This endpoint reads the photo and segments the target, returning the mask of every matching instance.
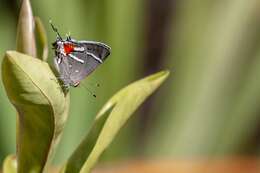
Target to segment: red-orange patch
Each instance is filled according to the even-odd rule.
[[[74,45],[70,44],[64,44],[64,50],[66,54],[68,54],[74,51]]]

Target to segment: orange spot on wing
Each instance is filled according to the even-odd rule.
[[[64,51],[67,55],[68,54],[74,51],[74,45],[70,44],[64,44]]]

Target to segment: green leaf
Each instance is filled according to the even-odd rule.
[[[153,93],[164,81],[169,75],[169,71],[163,71],[147,77],[131,84],[121,90],[112,97],[103,107],[97,115],[95,119],[94,124],[89,133],[79,146],[75,152],[71,156],[62,172],[69,173],[74,173],[78,172],[83,173],[89,173],[98,160],[103,151],[107,148],[121,128],[126,122],[136,109],[143,103],[145,99]]]
[[[2,77],[4,86],[9,99],[16,109],[18,113],[17,143],[18,173],[31,172],[37,173],[46,171],[46,164],[49,160],[52,152],[58,142],[66,120],[67,119],[69,103],[69,96],[64,94],[48,64],[36,58],[13,51],[7,51],[3,60],[2,67]]]
[[[3,164],[3,173],[17,173],[17,164],[16,157],[14,155],[10,155],[6,157]]]
[[[43,61],[47,61],[48,55],[48,43],[47,38],[46,31],[42,22],[40,18],[39,17],[35,17],[36,34],[38,36],[41,49],[40,47],[39,50],[41,50],[42,56],[41,54],[41,58]]]
[[[35,22],[34,24],[34,19],[31,7],[30,2],[29,0],[23,0],[22,5],[20,11],[17,29],[17,51],[30,55],[33,57],[36,57],[36,45],[34,32]]]
[[[62,170],[62,172],[70,173],[79,172],[84,162],[88,156],[91,152],[100,133],[109,114],[107,113],[105,114],[99,118],[95,119],[95,120],[91,129],[87,136],[86,136],[78,147],[77,149],[69,159],[68,164],[67,164],[65,169]]]

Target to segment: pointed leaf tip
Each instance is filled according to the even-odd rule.
[[[22,3],[19,16],[17,30],[17,51],[18,51],[25,54],[31,55],[32,57],[36,57],[36,45],[34,32],[34,28],[35,26],[33,14],[30,2],[29,0],[23,0]]]

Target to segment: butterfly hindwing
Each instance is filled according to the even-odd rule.
[[[60,53],[57,58],[56,56],[54,59],[54,62],[55,66],[59,73],[59,77],[63,82],[64,85],[67,86],[73,85],[73,82],[70,77],[70,68],[69,68],[70,66],[68,61],[65,60],[67,57],[66,56],[62,56]],[[61,63],[58,62],[59,57],[60,59],[61,57],[63,61],[64,60],[66,61],[64,61]]]
[[[97,68],[97,66],[101,64],[101,63],[96,60],[91,56],[89,55],[85,52],[73,52],[73,55],[79,57],[81,57],[79,58],[85,62],[83,63],[79,62],[69,57],[64,61],[68,61],[69,66],[70,78],[74,83],[75,83],[79,82],[85,78],[92,72]]]

